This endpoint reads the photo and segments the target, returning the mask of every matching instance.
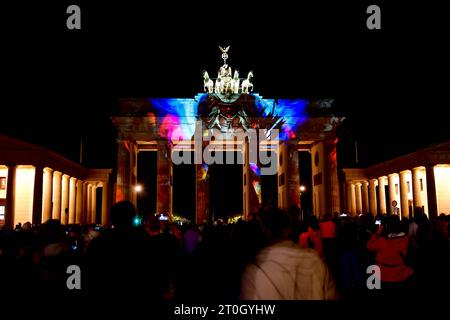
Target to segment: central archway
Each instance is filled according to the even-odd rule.
[[[220,219],[226,221],[230,218],[238,215],[242,215],[243,211],[243,191],[242,180],[243,168],[242,161],[238,161],[241,156],[241,152],[231,151],[222,151],[223,155],[223,159],[229,159],[231,155],[226,153],[232,153],[235,160],[234,163],[214,164],[209,165],[209,170],[210,206],[211,217],[213,221]]]

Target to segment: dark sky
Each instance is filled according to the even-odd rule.
[[[267,98],[335,98],[337,109],[348,118],[340,130],[343,165],[353,165],[352,147],[354,138],[358,140],[361,164],[371,164],[449,139],[450,133],[446,109],[448,105],[448,28],[443,9],[439,5],[400,3],[396,6],[379,3],[382,10],[382,30],[371,31],[366,28],[366,9],[369,2],[359,4],[348,1],[308,4],[245,4],[228,2],[220,5],[167,2],[144,6],[122,1],[118,4],[104,3],[95,5],[86,1],[62,2],[58,4],[36,3],[29,5],[22,3],[4,9],[2,44],[2,108],[0,132],[48,147],[77,161],[79,140],[84,139],[86,164],[95,167],[113,166],[115,156],[114,131],[109,118],[116,110],[118,99],[124,97],[192,97],[202,90],[202,69],[214,73],[221,64],[220,53],[216,45],[231,45],[229,65],[243,71],[254,70],[255,91]],[[66,30],[66,7],[73,3],[80,4],[82,12],[82,31]]]

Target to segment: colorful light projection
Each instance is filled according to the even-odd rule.
[[[207,179],[208,175],[208,168],[209,168],[207,164],[205,162],[202,166],[202,175],[201,180],[203,181]]]
[[[148,114],[149,120],[153,125],[155,123],[155,119],[159,119],[159,134],[173,141],[190,140],[194,134],[196,121],[198,116],[198,106],[209,94],[198,94],[195,99],[177,98],[151,98],[149,101],[155,110],[155,114],[151,113]],[[304,99],[297,99],[291,100],[285,99],[281,99],[277,101],[273,99],[264,99],[257,94],[252,94],[255,98],[256,107],[260,110],[262,115],[268,117],[276,116],[280,117],[278,123],[283,120],[282,131],[277,139],[284,140],[292,138],[296,138],[296,131],[300,125],[306,121],[308,117],[306,111],[308,101]]]
[[[261,169],[257,166],[258,165],[254,163],[250,163],[250,168],[255,175],[259,177],[261,174]]]
[[[252,181],[252,185],[254,189],[258,199],[258,201],[261,205],[262,200],[261,189],[261,185],[260,181],[261,171],[257,164],[253,163],[250,163],[249,166],[253,174]]]
[[[254,189],[258,199],[258,201],[261,205],[262,202],[261,187],[261,186],[260,182],[257,180],[253,180],[252,183]]]
[[[280,116],[280,121],[284,121],[281,132],[278,138],[280,140],[286,140],[296,138],[296,134],[295,133],[300,125],[308,119],[306,108],[309,102],[305,99],[280,99],[276,101],[273,99],[262,99],[262,97],[257,94],[253,94],[256,98],[256,106],[263,112],[264,116]]]
[[[172,98],[152,98],[148,100],[154,108],[156,113],[156,117],[160,119],[160,123],[159,134],[164,137],[172,141],[190,140],[194,134],[198,107],[198,102],[206,94],[198,96],[200,99]]]

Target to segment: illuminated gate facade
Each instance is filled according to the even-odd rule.
[[[284,210],[294,205],[300,207],[299,151],[311,152],[313,212],[316,216],[340,211],[339,185],[337,175],[336,128],[344,119],[333,114],[332,100],[278,99],[263,99],[259,94],[253,93],[252,72],[248,73],[247,78],[240,78],[237,71],[233,72],[226,62],[228,48],[222,49],[224,64],[219,70],[217,78],[210,78],[207,72],[203,72],[205,93],[198,94],[194,98],[122,99],[120,103],[120,112],[111,119],[118,130],[118,157],[117,174],[114,197],[116,201],[127,200],[137,204],[137,154],[142,151],[157,152],[156,212],[173,213],[172,198],[173,164],[186,163],[192,157],[185,157],[186,151],[194,153],[196,197],[196,223],[210,220],[208,166],[214,163],[227,163],[227,159],[220,159],[221,151],[241,152],[243,165],[242,181],[243,197],[242,213],[245,220],[253,212],[257,211],[261,203],[261,174],[277,174],[278,207]]]

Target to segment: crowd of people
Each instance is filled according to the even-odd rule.
[[[1,229],[0,234],[0,253],[1,295],[12,297],[84,297],[143,298],[174,301],[226,301],[243,299],[286,300],[311,299],[433,298],[448,297],[447,289],[450,284],[449,216],[442,214],[433,222],[418,208],[411,219],[392,215],[375,216],[366,213],[355,217],[329,213],[318,219],[314,216],[300,217],[300,210],[293,206],[286,212],[273,208],[263,208],[248,219],[225,225],[222,220],[212,224],[176,224],[161,215],[150,214],[137,224],[135,208],[129,201],[116,203],[111,209],[112,228],[95,225],[63,225],[56,219],[37,226],[26,223],[13,230]],[[67,286],[68,265],[80,266],[81,273],[81,290],[69,290]],[[378,266],[379,274],[373,275],[371,266]],[[372,281],[380,283],[375,289],[367,284]]]

